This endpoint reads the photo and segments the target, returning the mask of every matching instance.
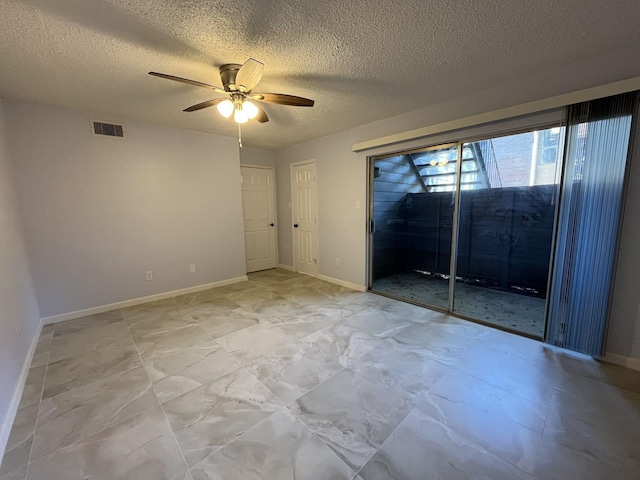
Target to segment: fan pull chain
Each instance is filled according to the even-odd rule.
[[[241,148],[243,147],[242,142],[241,125],[239,124],[238,124],[239,138],[239,148]]]

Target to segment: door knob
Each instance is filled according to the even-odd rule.
[[[274,225],[274,223],[271,223],[270,226],[273,227]]]
[[[294,228],[298,228],[298,224],[294,224],[294,226],[293,224]]]

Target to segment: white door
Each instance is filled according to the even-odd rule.
[[[246,260],[246,268],[248,273],[277,267],[276,248],[274,169],[271,168],[241,167],[242,183],[242,194]]]
[[[297,165],[292,165],[292,201],[294,248],[294,269],[299,272],[313,275],[317,275],[316,215],[316,166],[314,162]]]

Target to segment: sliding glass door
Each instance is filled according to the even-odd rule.
[[[458,144],[448,144],[420,150],[377,158],[372,161],[372,195],[373,241],[371,247],[371,290],[444,310],[449,310],[450,273],[455,201],[458,166]]]
[[[375,291],[537,337],[543,336],[558,184],[558,161],[563,130],[558,126],[517,134],[437,146],[431,148],[374,158],[371,162],[371,205],[373,224],[371,240],[370,288]]]
[[[640,91],[568,106],[565,127],[558,125],[447,144],[370,159],[371,181],[370,290],[537,338],[597,357],[602,355],[615,268],[629,152],[640,109]]]
[[[455,298],[453,311],[460,315],[539,337],[544,334],[546,300],[553,239],[559,178],[558,153],[563,129],[555,127],[465,143],[463,149],[472,151],[478,162],[478,183],[460,192]]]

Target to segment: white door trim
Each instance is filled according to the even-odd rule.
[[[295,191],[294,175],[293,173],[295,167],[311,164],[313,163],[316,177],[315,180],[314,196],[315,210],[315,228],[313,232],[313,238],[314,252],[316,260],[316,272],[314,276],[317,276],[319,272],[319,249],[318,236],[320,222],[319,217],[318,190],[318,182],[317,163],[315,159],[309,159],[307,160],[298,161],[290,163],[291,208],[291,239],[292,237],[293,270],[297,272],[296,265],[296,247],[295,230],[293,226],[294,222],[294,205],[295,199],[294,195]]]
[[[274,241],[275,245],[275,256],[276,268],[279,267],[278,231],[279,227],[278,218],[277,189],[276,168],[273,166],[262,165],[248,164],[240,164],[241,173],[243,167],[259,169],[270,170],[272,174],[273,184],[273,191],[274,213],[275,233],[275,237]],[[245,250],[245,265],[246,263],[246,248]],[[243,219],[244,217],[244,211],[243,213]],[[241,177],[242,180],[242,174]],[[242,184],[241,187],[242,190]]]

